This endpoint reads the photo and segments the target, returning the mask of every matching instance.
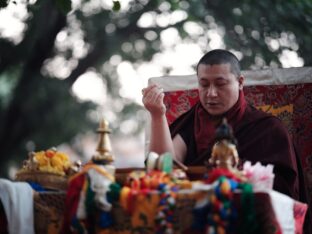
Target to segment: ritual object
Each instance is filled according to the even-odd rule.
[[[93,233],[95,231],[95,227],[102,228],[106,228],[112,225],[112,215],[111,217],[112,202],[114,201],[115,193],[119,193],[119,185],[115,181],[115,166],[113,165],[114,159],[111,148],[110,140],[108,135],[110,132],[107,121],[101,118],[97,132],[99,135],[99,140],[96,152],[92,157],[90,161],[83,166],[81,171],[72,177],[70,179],[65,203],[66,209],[64,213],[64,221],[62,229],[62,233],[70,233],[70,230],[74,230],[74,232],[80,232]]]
[[[226,119],[224,118],[221,125],[217,128],[216,133],[215,140],[216,142],[213,147],[211,157],[209,160],[209,163],[214,164],[218,167],[232,171],[237,168],[238,163],[239,159],[237,150],[236,149],[236,141],[233,135],[232,129],[231,128],[228,124]]]
[[[215,143],[212,149],[211,157],[208,161],[208,165],[215,167],[209,173],[209,180],[211,181],[218,178],[218,177],[223,176],[234,178],[239,181],[247,181],[243,171],[238,170],[239,156],[236,147],[237,142],[233,134],[233,131],[231,127],[227,122],[226,118],[224,118],[221,124],[216,130],[215,139]]]
[[[99,123],[99,127],[96,132],[99,134],[99,141],[96,149],[96,153],[92,156],[91,163],[104,167],[108,172],[110,174],[115,177],[115,166],[113,165],[114,161],[114,157],[112,151],[111,143],[110,140],[109,135],[111,132],[108,122],[103,118],[102,117]]]
[[[79,161],[72,163],[70,160],[68,155],[64,153],[59,151],[55,147],[47,150],[35,152],[30,152],[27,160],[23,161],[23,167],[17,172],[15,180],[20,181],[25,181],[37,184],[41,186],[45,189],[60,190],[66,190],[68,178],[79,170],[81,163]]]
[[[101,118],[99,125],[99,129],[98,127],[97,132],[99,135],[99,140],[98,145],[96,150],[97,152],[92,158],[92,162],[96,163],[97,164],[101,164],[105,165],[110,164],[114,161],[114,157],[112,154],[112,149],[109,137],[111,130],[109,129],[109,125],[107,121],[103,118]]]
[[[150,152],[147,157],[146,162],[146,170],[149,172],[154,170],[158,170],[163,171],[167,173],[171,173],[173,169],[173,158],[171,154],[170,153],[166,153],[159,155],[158,154],[154,152]]]

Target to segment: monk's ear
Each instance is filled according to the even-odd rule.
[[[242,90],[243,89],[244,81],[244,77],[242,76],[241,75],[238,79],[239,85],[239,89]]]

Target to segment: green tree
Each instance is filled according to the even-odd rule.
[[[235,1],[225,0],[227,1],[207,0],[206,5],[207,9],[215,19],[217,24],[224,28],[224,40],[227,47],[237,51],[241,51],[243,56],[242,61],[244,67],[248,68],[254,65],[262,66],[280,66],[279,56],[286,50],[296,52],[303,60],[305,66],[312,66],[312,45],[311,41],[312,29],[312,0],[292,0],[284,1],[280,0],[248,1],[250,0]]]
[[[120,61],[132,61],[135,66],[141,62],[150,60],[154,54],[161,50],[160,36],[161,32],[171,27],[181,28],[186,19],[161,27],[155,24],[149,27],[143,27],[138,24],[139,19],[147,12],[157,17],[164,13],[168,13],[178,8],[178,2],[175,2],[175,8],[161,1],[132,1],[124,10],[112,11],[112,5],[105,5],[105,2],[83,1],[66,15],[60,9],[59,1],[49,0],[40,0],[33,4],[27,4],[29,16],[26,20],[26,28],[22,35],[22,40],[17,43],[13,42],[6,38],[0,38],[0,81],[2,85],[0,109],[0,155],[1,175],[6,176],[8,166],[11,161],[22,161],[27,153],[27,145],[35,144],[38,150],[65,142],[69,142],[76,134],[91,129],[92,121],[88,118],[87,113],[95,108],[93,104],[88,102],[81,103],[76,97],[72,95],[71,88],[79,76],[91,69],[101,75],[105,81],[111,102],[109,108],[116,113],[116,119],[111,127],[118,133],[119,123],[130,118],[135,118],[140,123],[144,121],[142,115],[136,114],[142,108],[133,102],[123,99],[119,95],[119,84],[116,69],[117,65],[109,61],[114,56],[120,58]],[[78,56],[75,51],[74,41],[69,41],[74,37],[80,41],[85,54]],[[48,63],[60,57],[66,63],[49,71]],[[65,67],[71,71],[64,77],[57,77],[56,71]],[[58,35],[65,35],[66,39],[58,43]],[[134,131],[140,131],[143,125],[139,123]]]

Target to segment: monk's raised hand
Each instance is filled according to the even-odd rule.
[[[142,101],[145,107],[150,113],[153,116],[159,116],[164,115],[166,110],[165,106],[163,102],[164,95],[163,90],[162,88],[155,84],[153,84],[149,86],[143,89],[142,88],[142,92],[143,98],[142,96]]]

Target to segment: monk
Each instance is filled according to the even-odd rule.
[[[164,94],[162,89],[156,85],[152,85],[142,90],[144,107],[149,111],[151,118],[151,132],[149,150],[161,154],[169,151],[178,161],[188,165],[202,165],[209,160],[214,142],[215,129],[220,123],[223,117],[227,119],[233,130],[238,143],[238,153],[241,163],[247,160],[253,163],[260,162],[264,164],[273,164],[275,173],[274,190],[281,192],[297,200],[305,201],[305,194],[300,160],[296,153],[293,142],[286,128],[278,118],[258,110],[246,102],[243,90],[244,78],[241,73],[239,61],[235,55],[228,51],[219,49],[210,51],[199,60],[197,68],[199,99],[198,103],[172,123],[169,128],[165,114],[166,109],[163,102]]]

